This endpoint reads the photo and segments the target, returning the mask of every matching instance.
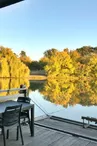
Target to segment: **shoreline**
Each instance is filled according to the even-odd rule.
[[[19,77],[21,78],[17,77],[0,77],[0,79],[16,79],[25,78],[31,80],[46,80],[47,78],[47,76],[43,75],[30,75],[27,77]]]
[[[29,78],[29,80],[46,80],[48,78],[46,76],[42,75],[31,75],[27,78]]]

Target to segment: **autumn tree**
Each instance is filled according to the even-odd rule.
[[[48,76],[55,77],[64,77],[65,75],[65,77],[69,75],[74,73],[74,69],[75,69],[72,63],[72,61],[70,57],[67,52],[63,51],[61,52],[57,52],[51,56],[49,61],[45,68],[46,72],[47,72]]]
[[[10,48],[8,48],[0,47],[0,77],[28,77],[30,72],[27,66],[23,63],[21,61],[18,57],[17,59],[17,55],[15,53],[14,54]]]
[[[32,61],[29,56],[27,56],[25,51],[21,50],[23,51],[21,51],[19,57],[20,55],[19,59],[30,68],[30,64]]]

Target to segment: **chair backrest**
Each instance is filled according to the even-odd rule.
[[[28,97],[18,97],[17,101],[20,102],[29,103],[30,104],[31,99]]]
[[[17,106],[12,106],[6,107],[5,111],[2,116],[3,121],[2,119],[3,124],[2,122],[3,126],[8,126],[6,127],[11,126],[17,124],[19,125],[20,121],[20,117],[21,109],[22,105],[15,105]]]

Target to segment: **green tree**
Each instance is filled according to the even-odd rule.
[[[20,57],[23,57],[27,56],[25,51],[22,50],[20,53]]]
[[[44,52],[44,57],[50,58],[50,57],[54,55],[59,51],[57,49],[53,48],[51,49],[50,49]]]

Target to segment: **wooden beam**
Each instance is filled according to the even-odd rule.
[[[24,0],[0,0],[0,8],[1,8],[14,4],[19,2]]]

